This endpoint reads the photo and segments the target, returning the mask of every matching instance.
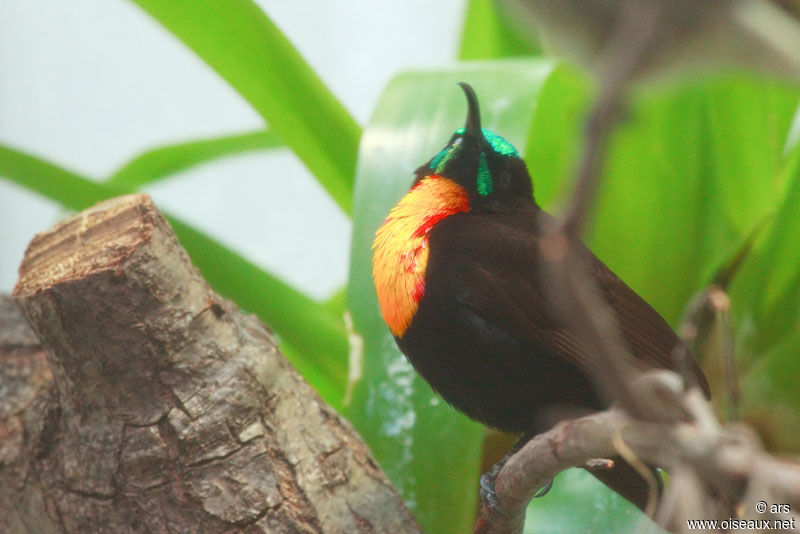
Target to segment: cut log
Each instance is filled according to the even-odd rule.
[[[17,348],[0,355],[5,373],[0,374],[0,529],[4,532],[418,532],[417,525],[351,425],[326,405],[277,350],[274,336],[265,326],[213,292],[190,261],[169,226],[146,195],[131,195],[109,200],[65,220],[51,230],[35,237],[25,254],[14,297],[47,355],[27,335]],[[25,361],[17,377],[8,377],[12,353]]]

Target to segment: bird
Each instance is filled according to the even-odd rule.
[[[416,370],[445,401],[469,417],[495,429],[522,436],[514,450],[536,434],[544,432],[566,415],[607,409],[609,401],[592,378],[593,352],[583,339],[575,335],[550,308],[544,290],[539,243],[543,237],[543,223],[554,219],[536,203],[530,174],[516,147],[499,135],[482,127],[477,95],[470,85],[460,82],[467,101],[466,126],[456,129],[443,149],[416,170],[408,193],[393,207],[374,236],[372,272],[381,314],[398,346]],[[680,340],[665,320],[579,241],[577,254],[616,316],[621,333],[635,359],[644,368],[678,370],[671,353]],[[612,469],[592,474],[644,511],[649,497],[649,483],[621,458]],[[708,382],[694,359],[690,359],[691,373],[708,397]]]

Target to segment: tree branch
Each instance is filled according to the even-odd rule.
[[[643,462],[662,466],[671,473],[671,481],[656,519],[663,526],[681,532],[690,530],[687,521],[697,519],[723,520],[738,519],[793,521],[792,511],[800,510],[800,464],[779,460],[764,452],[751,432],[740,425],[720,426],[709,404],[697,388],[683,393],[681,377],[669,371],[653,371],[644,375],[635,386],[639,393],[667,413],[687,413],[689,418],[683,421],[645,422],[631,417],[626,411],[616,408],[581,418],[562,422],[549,431],[534,438],[509,460],[497,478],[496,489],[499,505],[495,508],[483,507],[476,532],[489,534],[522,532],[526,506],[536,491],[563,470],[572,467],[584,467],[592,459],[619,456],[619,439]],[[757,508],[759,502],[769,503],[766,512]],[[789,505],[781,511],[772,508],[773,504]]]

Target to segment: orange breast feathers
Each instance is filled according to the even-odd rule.
[[[425,274],[428,258],[428,237],[430,231],[436,223],[453,214],[470,210],[467,192],[454,181],[434,174],[420,181],[391,211],[376,235],[373,245],[373,277],[382,314],[392,333],[400,338],[410,325],[425,291]]]

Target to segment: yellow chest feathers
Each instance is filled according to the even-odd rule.
[[[410,325],[425,291],[425,274],[428,258],[428,237],[430,231],[436,223],[453,214],[469,210],[469,201],[465,190],[452,180],[433,175],[423,179],[393,208],[377,233],[373,245],[373,277],[382,314],[392,333],[400,338]]]

